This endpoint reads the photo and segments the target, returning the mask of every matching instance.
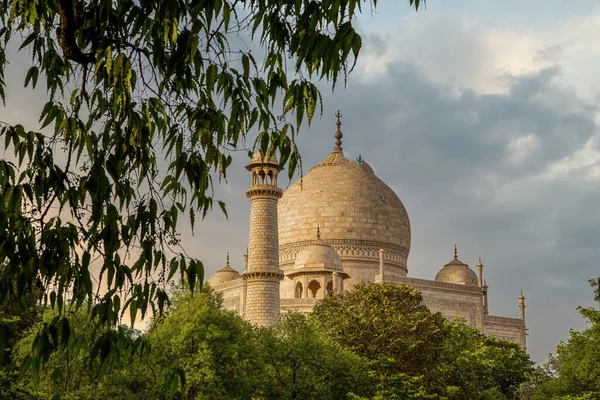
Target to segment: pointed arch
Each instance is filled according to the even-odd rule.
[[[327,283],[326,288],[326,293],[332,293],[333,291],[333,281],[331,280]]]
[[[309,297],[313,298],[317,298],[318,295],[320,295],[321,285],[318,281],[314,280],[310,282],[308,286],[309,292]]]
[[[297,283],[295,286],[294,293],[294,297],[297,298],[302,298],[303,290],[303,286],[301,282],[297,282]]]

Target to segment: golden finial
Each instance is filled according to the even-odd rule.
[[[336,124],[337,128],[337,130],[334,135],[334,136],[336,140],[335,145],[336,143],[336,149],[341,149],[342,140],[343,135],[340,129],[341,125],[341,121],[340,119],[342,116],[339,109],[335,115],[337,118]]]
[[[229,267],[230,265],[230,261],[229,252],[227,252],[226,259],[226,266]]]
[[[483,287],[487,289],[488,287],[486,280],[484,278],[484,283]]]
[[[478,262],[479,263],[476,265],[480,266],[484,266],[483,265],[481,261],[481,257],[479,257]]]
[[[521,288],[519,299],[522,303],[525,299],[525,297],[524,297],[522,289]]]
[[[454,251],[454,258],[455,260],[459,259],[457,257],[457,247],[455,244]]]

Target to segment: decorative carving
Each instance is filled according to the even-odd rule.
[[[408,256],[408,251],[403,247],[397,245],[375,241],[347,239],[321,239],[321,241],[329,245],[336,250],[341,257],[345,260],[351,259],[355,256],[358,261],[363,260],[365,257],[372,258],[379,264],[379,249],[384,247],[385,251],[384,260],[386,264],[391,264],[406,269],[404,262]],[[305,247],[319,243],[315,240],[309,240],[305,241],[301,241],[279,246],[280,264],[283,265],[293,264],[297,254]]]
[[[415,285],[425,286],[430,287],[436,287],[448,289],[452,289],[458,291],[477,293],[481,293],[481,288],[474,286],[470,286],[458,284],[449,283],[433,281],[424,279],[404,277],[395,277],[395,279],[389,279],[392,281],[397,283]]]
[[[277,272],[267,271],[249,271],[245,270],[242,275],[243,275],[244,279],[254,278],[273,279],[283,280],[284,276],[283,272],[281,270]]]
[[[281,301],[281,305],[287,305],[304,304],[302,305],[310,304],[314,305],[315,304],[322,299],[316,298],[282,298]]]
[[[257,186],[252,186],[246,190],[246,194],[248,198],[259,196],[265,196],[272,197],[281,198],[283,193],[282,190],[274,186],[268,185],[255,185]]]
[[[484,317],[484,321],[486,322],[500,324],[515,326],[519,327],[523,325],[523,320],[522,320],[518,318],[513,318],[497,316],[485,315]]]
[[[423,303],[428,307],[441,312],[444,314],[442,310],[448,310],[465,311],[469,313],[469,321],[467,321],[470,325],[475,327],[477,322],[477,309],[476,304],[472,302],[448,299],[444,299],[433,297],[424,297]]]

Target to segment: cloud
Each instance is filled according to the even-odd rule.
[[[413,242],[408,264],[410,276],[430,278],[451,258],[453,244],[458,244],[460,258],[473,266],[482,255],[491,292],[491,313],[518,317],[517,296],[521,287],[530,301],[529,313],[538,313],[547,307],[557,309],[552,319],[529,318],[531,355],[540,363],[568,333],[569,328],[582,329],[586,323],[576,315],[575,306],[587,303],[592,294],[586,279],[597,274],[596,261],[600,255],[597,244],[600,233],[600,211],[593,200],[600,198],[600,174],[598,110],[588,98],[566,83],[564,65],[550,64],[520,72],[501,72],[502,91],[490,91],[474,82],[471,87],[459,87],[439,76],[435,76],[418,60],[385,57],[395,45],[391,39],[371,36],[368,40],[376,44],[373,52],[385,67],[368,71],[376,57],[362,59],[358,73],[351,76],[346,89],[325,97],[325,116],[300,137],[301,149],[305,155],[305,165],[311,165],[326,155],[333,143],[333,112],[339,107],[343,113],[344,150],[349,157],[362,156],[403,201],[411,218]],[[475,37],[463,45],[475,46],[478,55],[483,39]],[[530,59],[536,56],[536,46],[531,46]]]
[[[559,12],[545,3],[529,11],[529,18],[541,23],[519,24],[515,19],[514,10],[494,9],[495,19],[489,9],[479,11],[475,5],[469,14],[460,11],[465,7],[458,4],[451,9],[440,7],[429,7],[426,12],[412,15],[408,19],[395,24],[382,35],[379,30],[366,25],[365,49],[369,49],[363,55],[363,80],[384,72],[395,61],[409,61],[420,66],[431,80],[451,85],[454,89],[471,88],[480,93],[503,93],[507,88],[502,75],[521,75],[559,64],[563,71],[560,82],[576,89],[581,96],[596,96],[600,89],[600,83],[596,72],[600,57],[600,45],[596,39],[600,34],[600,11],[597,6],[585,8],[576,13],[571,10],[562,10],[563,18],[555,18]],[[542,15],[538,12],[540,7],[548,8],[548,15]]]

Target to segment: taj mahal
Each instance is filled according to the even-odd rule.
[[[355,162],[344,157],[340,117],[338,113],[335,147],[320,163],[312,167],[306,175],[282,191],[276,183],[280,169],[276,155],[256,153],[247,168],[251,176],[251,185],[245,192],[251,203],[249,237],[244,269],[241,273],[232,268],[227,257],[226,266],[215,273],[207,282],[217,292],[222,294],[224,308],[236,311],[251,323],[264,326],[273,324],[281,313],[291,310],[309,313],[317,301],[333,291],[346,292],[359,282],[390,282],[409,285],[422,292],[425,306],[449,318],[461,317],[469,325],[486,334],[526,346],[525,301],[522,291],[518,299],[520,318],[489,315],[488,310],[488,287],[483,277],[483,265],[480,258],[476,266],[477,273],[460,260],[455,245],[453,258],[440,269],[433,281],[409,276],[407,261],[411,244],[411,231],[408,213],[396,193],[375,175],[370,165],[359,157]]]

